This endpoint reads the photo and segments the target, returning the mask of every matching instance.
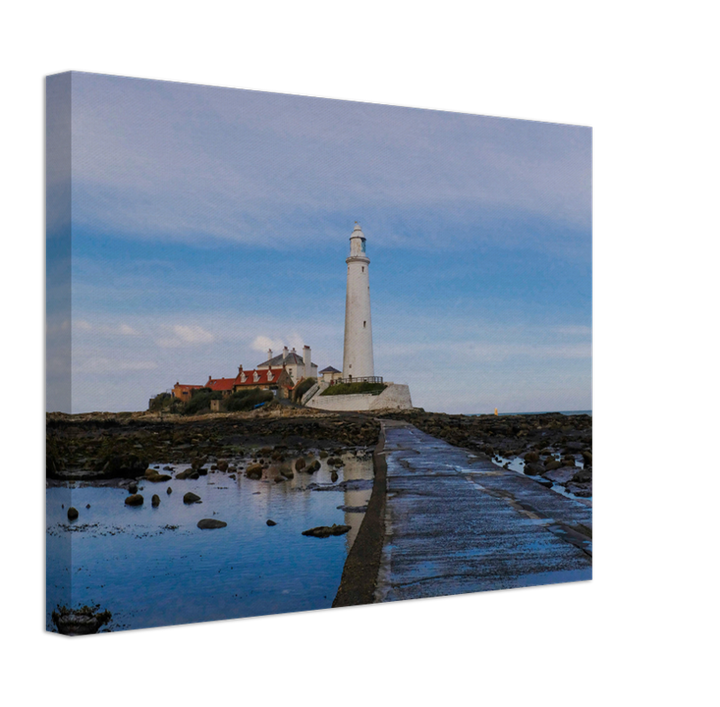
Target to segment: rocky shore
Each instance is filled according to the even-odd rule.
[[[96,413],[80,415],[48,414],[46,422],[46,467],[48,481],[99,481],[142,477],[151,463],[160,461],[165,464],[188,463],[198,470],[208,463],[222,464],[225,458],[258,457],[258,451],[264,451],[264,456],[301,455],[305,449],[313,448],[331,456],[347,448],[372,447],[376,444],[380,427],[379,422],[368,416],[354,413],[325,414],[314,411],[289,409],[276,412],[232,413],[189,417],[136,413]]]
[[[588,415],[563,415],[559,413],[507,416],[483,415],[477,416],[428,413],[418,409],[367,414],[357,413],[326,413],[304,408],[182,417],[142,413],[96,413],[81,415],[47,414],[47,478],[52,481],[102,481],[142,477],[151,462],[190,463],[195,470],[207,463],[220,463],[228,457],[256,456],[259,447],[271,450],[275,460],[285,453],[291,457],[311,448],[333,455],[344,449],[374,446],[377,442],[381,418],[403,419],[427,433],[491,459],[494,463],[519,470],[549,486],[555,485],[578,497],[592,497],[592,418]],[[251,473],[261,475],[264,467],[252,466]]]
[[[385,480],[382,452],[377,448],[382,418],[405,420],[425,432],[507,468],[511,466],[543,484],[584,499],[592,496],[592,418],[587,415],[568,416],[557,413],[515,416],[430,414],[418,409],[367,414],[357,413],[333,413],[293,408],[280,410],[211,414],[189,417],[141,413],[47,414],[47,477],[49,486],[76,481],[127,488],[126,505],[143,504],[145,498],[137,493],[145,483],[147,500],[155,507],[165,502],[156,494],[151,496],[155,482],[198,478],[209,473],[223,473],[234,479],[236,475],[280,484],[298,475],[312,475],[321,467],[330,473],[330,483],[303,483],[305,489],[315,491],[372,489],[363,522],[347,561],[334,607],[372,602],[384,534]],[[59,611],[53,620],[61,633],[75,634],[100,630],[95,614],[85,608]],[[374,449],[375,480],[354,479],[338,482],[337,469],[348,456],[366,457]],[[328,525],[309,529],[302,534],[322,538],[346,533],[350,526]],[[218,518],[204,518],[196,524],[202,530],[223,529],[228,523]],[[184,504],[202,502],[192,492],[182,496]],[[69,508],[66,514],[71,525],[77,517],[77,509]],[[168,486],[162,498],[170,498],[173,489]]]

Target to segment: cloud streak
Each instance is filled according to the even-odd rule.
[[[590,226],[590,132],[587,128],[258,92],[228,90],[82,74],[74,75],[74,220],[102,232],[136,238],[161,238],[182,241],[211,238],[256,244],[273,242],[277,248],[291,246],[298,233],[285,227],[290,220],[317,244],[331,238],[339,216],[353,214],[359,218],[379,210],[394,210],[412,219],[413,212],[444,214],[472,223],[480,213],[522,214],[586,232]],[[401,219],[383,230],[390,240],[404,236]],[[416,246],[423,244],[422,219],[414,224]]]

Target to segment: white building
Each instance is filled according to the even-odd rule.
[[[284,365],[294,384],[305,378],[310,377],[318,378],[318,366],[311,362],[311,349],[306,344],[303,348],[303,356],[298,355],[294,347],[290,352],[287,346],[285,346],[282,353],[274,357],[271,349],[268,350],[268,360],[256,366],[256,370],[273,369],[279,368]]]
[[[350,239],[350,256],[346,259],[347,267],[347,283],[343,366],[343,378],[365,378],[374,376],[374,367],[369,282],[369,259],[366,254],[366,239],[357,221]]]
[[[319,380],[328,383],[332,383],[337,380],[342,378],[342,372],[338,370],[331,366],[326,367],[326,368],[319,372]]]

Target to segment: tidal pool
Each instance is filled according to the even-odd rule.
[[[369,500],[373,475],[372,456],[346,453],[335,484],[324,459],[320,470],[311,475],[297,472],[292,480],[275,484],[272,468],[262,480],[247,479],[239,469],[234,480],[229,473],[213,472],[196,480],[173,480],[157,483],[139,482],[145,503],[139,507],[126,506],[127,489],[92,484],[68,483],[47,488],[46,505],[47,518],[46,627],[53,631],[51,613],[59,605],[99,605],[113,614],[108,629],[113,631],[327,608],[331,606],[341,578],[344,563],[364,517],[362,510]],[[302,536],[304,529],[336,523],[352,526],[347,535],[319,538]],[[202,518],[215,518],[228,523],[226,528],[202,530],[196,526]],[[203,503],[186,505],[182,497],[189,491],[201,497]],[[319,490],[351,480],[359,489]],[[79,510],[79,519],[69,523],[67,516],[68,503]],[[153,494],[160,496],[160,506],[150,505]],[[185,469],[188,465],[175,465],[174,474]],[[265,523],[269,518],[278,524],[271,527]],[[163,473],[161,464],[152,464]]]

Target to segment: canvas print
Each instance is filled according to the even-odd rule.
[[[592,575],[591,131],[589,127],[73,72],[46,78],[46,628],[63,635],[78,635],[590,580]]]

